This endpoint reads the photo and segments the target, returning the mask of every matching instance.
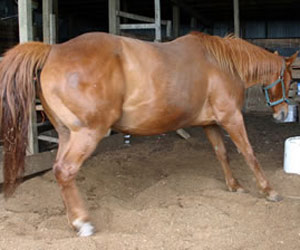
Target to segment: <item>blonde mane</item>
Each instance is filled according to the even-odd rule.
[[[223,38],[209,35],[199,32],[192,32],[191,34],[200,38],[202,46],[206,49],[208,55],[221,69],[230,73],[233,75],[237,75],[245,82],[259,81],[263,83],[269,79],[271,75],[277,72],[279,73],[282,66],[282,61],[279,56],[246,41],[236,37],[233,35],[228,35]]]

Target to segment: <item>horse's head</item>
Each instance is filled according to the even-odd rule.
[[[288,94],[290,83],[292,79],[291,70],[291,65],[295,60],[299,52],[297,52],[289,58],[283,58],[282,66],[280,72],[278,72],[272,76],[270,84],[264,86],[265,96],[268,104],[273,110],[273,118],[278,121],[284,121],[287,116],[288,112]],[[275,52],[275,54],[279,54]]]

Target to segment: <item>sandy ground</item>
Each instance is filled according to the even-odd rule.
[[[285,138],[300,134],[300,124],[274,124],[269,116],[246,115],[246,122],[250,140],[268,178],[277,191],[286,198],[280,203],[267,202],[258,192],[253,175],[227,136],[225,136],[233,170],[235,175],[249,192],[244,194],[227,192],[221,168],[201,128],[187,129],[193,137],[189,142],[181,139],[174,133],[158,136],[132,138],[130,147],[124,146],[121,135],[114,135],[104,140],[97,151],[84,165],[78,177],[78,183],[89,208],[92,220],[97,230],[94,236],[87,238],[79,238],[68,226],[58,187],[51,171],[43,175],[29,179],[22,184],[13,198],[6,202],[0,197],[0,249],[77,249],[140,250],[145,249],[188,250],[236,250],[287,250],[300,249],[300,176],[285,174],[282,169],[283,161],[283,143]]]

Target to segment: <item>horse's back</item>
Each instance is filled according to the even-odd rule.
[[[191,125],[201,111],[204,104],[207,91],[207,75],[205,72],[205,61],[203,52],[196,39],[192,36],[186,36],[167,43],[147,43],[126,38],[122,39],[122,64],[124,72],[126,90],[124,100],[121,119],[115,125],[116,128],[130,133],[145,134],[154,134],[176,129]]]
[[[102,33],[88,33],[62,44],[53,46],[41,75],[42,91],[46,101],[58,114],[60,118],[71,117],[69,122],[65,118],[68,127],[81,126],[89,126],[96,127],[104,123],[106,127],[111,126],[119,130],[134,134],[155,134],[191,125],[198,125],[213,122],[214,119],[208,97],[211,91],[211,71],[215,75],[220,73],[207,58],[199,40],[196,36],[188,35],[167,43],[153,43]]]

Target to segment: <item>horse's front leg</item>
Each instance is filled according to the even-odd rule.
[[[233,115],[228,116],[228,119],[222,121],[221,123],[224,128],[228,133],[235,144],[239,150],[243,155],[247,163],[253,172],[256,178],[257,183],[262,192],[266,194],[266,198],[271,201],[280,201],[282,198],[270,185],[263,172],[250,144],[245,127],[243,117],[240,111],[236,110]]]
[[[61,190],[61,194],[66,208],[69,222],[78,232],[78,236],[88,236],[93,234],[94,229],[89,220],[89,216],[82,199],[76,186],[75,179],[80,167],[86,158],[91,155],[100,139],[104,136],[106,131],[92,130],[84,128],[75,132],[71,132],[69,140],[62,152],[61,150],[53,167],[54,173]]]

